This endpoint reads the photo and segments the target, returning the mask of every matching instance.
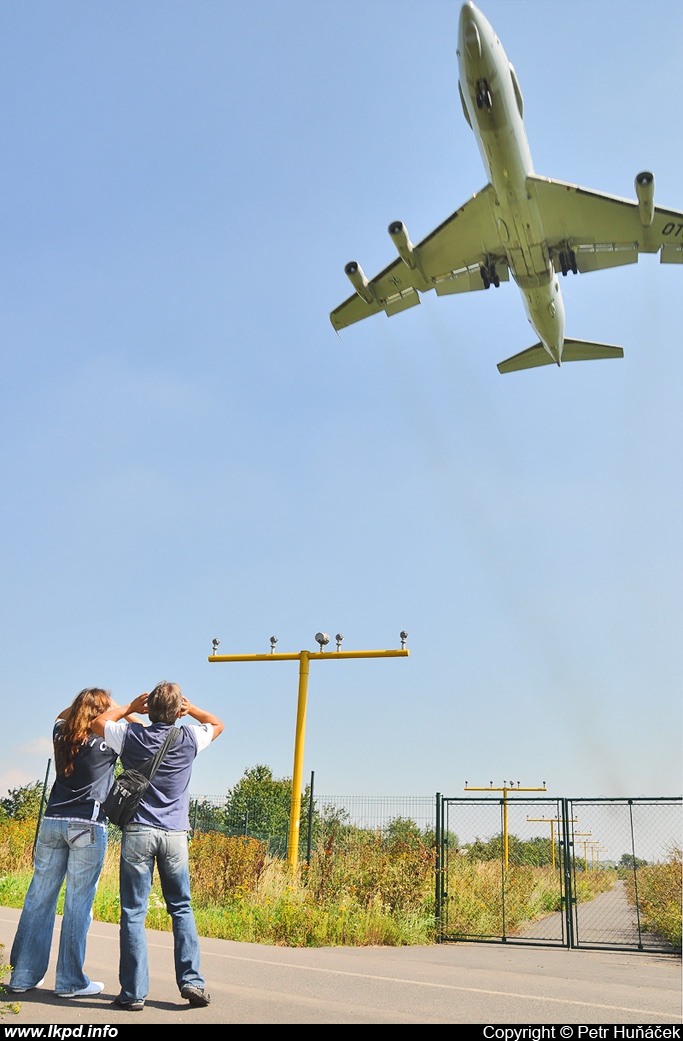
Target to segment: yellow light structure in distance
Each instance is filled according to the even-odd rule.
[[[491,786],[487,788],[470,788],[466,781],[464,791],[471,791],[503,792],[503,833],[504,855],[504,868],[507,872],[509,857],[508,822],[508,792],[543,792],[548,790],[545,786],[541,787],[529,788],[511,785],[498,788]]]
[[[527,817],[527,822],[533,822],[550,823],[551,827],[551,839],[552,861],[552,869],[554,870],[556,866],[555,845],[554,825],[562,821],[558,818],[531,818]],[[577,823],[577,819],[571,819],[570,823]]]

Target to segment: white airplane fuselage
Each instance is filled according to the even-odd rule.
[[[496,197],[494,213],[512,276],[522,292],[528,319],[546,350],[557,363],[561,363],[565,320],[564,306],[557,276],[545,245],[545,236],[538,208],[527,191],[527,177],[534,173],[532,160],[523,121],[523,103],[516,76],[501,44],[489,22],[473,4],[467,2],[461,10],[458,43],[459,77],[463,103]]]

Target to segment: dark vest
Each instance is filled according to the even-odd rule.
[[[189,831],[189,787],[193,763],[197,753],[197,745],[192,726],[179,726],[179,735],[174,744],[168,751],[153,778],[131,823],[139,823],[169,831]],[[121,762],[125,769],[139,766],[159,749],[169,728],[170,724],[156,723],[146,727],[141,724],[132,723],[127,726],[121,754]]]
[[[91,733],[85,744],[80,747],[74,759],[74,771],[67,777],[59,774],[52,788],[45,813],[49,817],[70,817],[87,820],[106,821],[105,817],[100,810],[100,804],[106,796],[112,784],[114,765],[118,755],[105,742],[103,738]],[[57,720],[53,730],[53,741],[55,748],[55,762],[57,745],[62,739],[60,734],[65,720]]]

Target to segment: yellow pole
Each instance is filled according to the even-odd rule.
[[[470,788],[467,781],[464,790],[469,791],[486,791],[488,792],[503,791],[503,838],[504,870],[508,871],[509,850],[508,827],[508,814],[507,795],[508,791],[518,792],[523,791],[546,791],[545,782],[542,788],[523,788],[518,785],[515,788],[512,784],[509,788],[505,785],[501,788],[495,788],[491,785],[487,788]]]
[[[299,682],[292,787],[287,855],[290,866],[295,870],[298,863],[302,785],[307,701],[308,678],[309,674],[309,653],[303,649],[300,653]]]
[[[276,638],[271,638],[271,654],[258,654],[210,655],[207,660],[212,663],[223,662],[272,661],[299,661],[299,682],[292,789],[287,857],[291,868],[296,871],[298,860],[302,787],[309,665],[310,660],[330,660],[360,658],[408,657],[410,653],[404,644],[408,634],[403,630],[400,635],[402,643],[401,649],[354,651],[340,651],[342,636],[337,636],[337,651],[324,653],[321,642],[321,652],[311,652],[303,650],[298,653],[275,653],[274,647],[277,642]],[[214,640],[214,652],[220,641]]]
[[[531,818],[527,817],[527,822],[533,822],[550,823],[551,827],[551,839],[552,861],[552,869],[554,870],[556,866],[555,841],[554,832],[554,823],[560,823],[560,818]],[[574,818],[570,823],[576,823],[578,819]]]
[[[583,839],[584,853],[584,873],[587,873],[587,851],[589,844],[588,839]],[[579,835],[591,835],[590,831],[589,833],[575,833],[575,838]]]

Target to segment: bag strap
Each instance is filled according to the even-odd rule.
[[[162,744],[156,753],[137,768],[142,773],[150,780],[154,775],[171,745],[176,741],[179,735],[179,730],[174,725],[167,734]]]

